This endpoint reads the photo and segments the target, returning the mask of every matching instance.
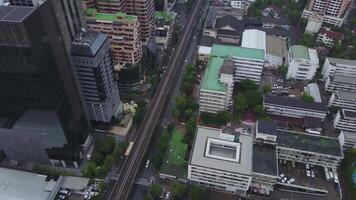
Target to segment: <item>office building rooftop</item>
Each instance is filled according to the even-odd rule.
[[[225,57],[233,57],[251,59],[264,61],[264,51],[260,49],[247,48],[235,46],[223,45],[213,45],[212,50],[212,56]]]
[[[226,92],[227,88],[226,84],[220,82],[219,79],[220,74],[220,70],[224,62],[224,59],[219,57],[212,57],[210,59],[205,72],[204,75],[202,85],[202,89],[209,90],[219,91],[222,92]]]
[[[276,131],[277,127],[276,129],[276,124],[273,122],[261,120],[258,120],[257,125],[258,132],[263,134],[276,135]]]
[[[241,134],[237,135],[238,141],[229,141],[220,139],[220,129],[215,129],[204,127],[198,127],[192,151],[190,160],[190,164],[200,166],[202,166],[214,169],[221,170],[234,173],[238,173],[248,175],[252,175],[252,162],[253,140],[252,136]]]
[[[21,22],[29,16],[35,9],[34,7],[30,7],[14,6],[0,6],[0,21],[15,22]]]
[[[289,97],[277,96],[266,95],[265,97],[264,95],[264,102],[268,104],[272,104],[284,106],[292,107],[296,108],[314,110],[321,111],[325,111],[327,110],[327,106],[326,105],[322,103],[312,102],[307,102],[300,99],[293,98]]]
[[[321,154],[325,154],[334,156],[338,156],[342,157],[343,155],[339,142],[337,138],[333,138],[302,133],[295,132],[282,130],[277,130],[277,140],[278,146],[282,147],[287,148],[316,153]]]
[[[306,46],[298,45],[293,45],[295,46],[291,46],[290,49],[291,53],[291,57],[294,59],[305,59],[309,60],[310,59],[309,57],[308,48],[304,47]]]
[[[72,54],[76,56],[95,56],[105,42],[107,40],[108,36],[104,34],[91,31],[82,31],[81,33],[77,35],[72,43]]]
[[[89,8],[85,11],[87,18],[92,19],[108,21],[114,21],[121,20],[134,21],[134,22],[138,21],[138,19],[137,17],[133,15],[129,15],[125,13],[119,12],[114,14],[108,13],[99,13],[96,9],[92,8]]]
[[[256,173],[265,174],[273,176],[277,176],[278,175],[277,168],[277,156],[275,146],[271,145],[263,144],[259,144],[255,143],[253,146],[253,172]]]
[[[52,195],[58,191],[58,182],[52,181],[46,182],[46,176],[27,172],[9,169],[4,168],[0,168],[0,199],[5,200],[46,200],[55,198]]]

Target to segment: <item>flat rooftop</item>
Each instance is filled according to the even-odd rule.
[[[264,103],[290,107],[305,109],[320,111],[325,111],[326,113],[327,107],[325,104],[316,102],[307,102],[300,99],[298,99],[290,97],[277,96],[265,95],[264,98]]]
[[[291,57],[294,59],[305,59],[309,60],[310,59],[309,57],[308,48],[304,47],[306,46],[298,45],[293,45],[295,46],[291,46],[290,49],[291,53]]]
[[[238,173],[248,175],[252,175],[252,164],[253,140],[252,136],[240,134],[239,137],[239,142],[235,142],[223,140],[220,139],[220,129],[216,129],[205,127],[197,127],[197,132],[195,138],[189,164],[219,170],[235,173]],[[211,140],[236,143],[237,146],[240,146],[239,158],[238,162],[237,160],[232,161],[228,159],[224,159],[211,157],[206,157],[206,151],[209,140]],[[218,156],[224,155],[222,157],[234,156],[236,154],[229,150],[230,151],[218,152]]]
[[[89,8],[85,10],[86,17],[90,19],[102,20],[107,21],[116,21],[123,20],[135,22],[139,20],[138,19],[137,17],[133,15],[129,15],[125,13],[119,12],[114,14],[108,13],[101,13],[96,10],[97,9],[91,8]]]
[[[356,69],[356,60],[343,59],[337,58],[327,57],[327,58],[333,66],[334,65],[347,65],[354,66]]]
[[[344,83],[349,84],[356,85],[355,78],[356,77],[342,75],[336,74],[335,73],[333,81],[334,80],[336,82]]]
[[[0,21],[15,22],[21,22],[29,16],[35,9],[34,7],[29,7],[11,6],[0,6]]]
[[[277,162],[276,150],[274,146],[273,145],[259,144],[255,143],[253,146],[253,172],[256,173],[265,174],[273,176],[278,176],[278,172],[277,167],[278,163]]]
[[[339,98],[344,100],[355,101],[356,103],[356,92],[346,91],[336,91],[337,95],[338,93]]]
[[[213,45],[212,48],[212,56],[225,57],[231,57],[244,58],[248,59],[259,60],[264,61],[265,57],[265,53],[264,50],[258,49],[248,48],[235,46],[223,45]]]
[[[257,123],[257,128],[259,133],[272,135],[276,135],[276,131],[277,127],[276,129],[276,124],[273,122],[261,120],[258,120]]]
[[[222,92],[226,92],[227,90],[227,85],[223,83],[220,82],[220,70],[224,62],[224,59],[219,57],[211,57],[205,71],[202,83],[202,89],[216,91]]]
[[[46,182],[46,176],[40,175],[38,174],[21,171],[3,168],[0,168],[0,199],[3,200],[48,200],[52,192],[52,190],[56,184],[52,182]]]
[[[341,113],[343,118],[351,120],[356,120],[356,112],[352,111],[353,110],[342,109],[342,112]]]
[[[333,138],[322,136],[313,135],[309,134],[289,131],[283,130],[277,130],[277,143],[279,147],[287,148],[316,153],[329,155],[334,156],[343,157],[342,149],[341,148],[339,142],[337,138]]]

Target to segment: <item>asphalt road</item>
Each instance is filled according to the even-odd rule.
[[[177,83],[178,78],[182,74],[178,73],[182,70],[184,60],[182,60],[183,56],[185,53],[188,45],[192,38],[192,34],[197,22],[197,15],[200,11],[199,7],[204,0],[197,0],[194,5],[192,13],[180,41],[172,60],[158,87],[157,91],[149,105],[142,123],[133,141],[135,143],[130,154],[124,162],[123,167],[119,173],[119,178],[115,183],[108,199],[123,200],[127,199],[145,153],[146,153],[151,138],[158,121],[162,114],[167,100],[170,100],[172,91]]]

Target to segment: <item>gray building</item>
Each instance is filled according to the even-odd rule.
[[[113,117],[118,118],[122,113],[122,105],[120,100],[118,88],[113,73],[114,68],[113,64],[109,38],[107,35],[101,33],[91,32],[87,32],[83,30],[75,39],[72,44],[72,52],[73,60],[76,65],[76,69],[81,88],[82,93],[90,119],[95,121],[110,122]]]

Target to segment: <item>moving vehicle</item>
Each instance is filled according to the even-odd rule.
[[[148,168],[150,163],[150,160],[147,160],[146,163],[145,167]]]
[[[130,153],[133,147],[134,143],[135,142],[130,142],[125,152],[124,156],[127,157]]]

